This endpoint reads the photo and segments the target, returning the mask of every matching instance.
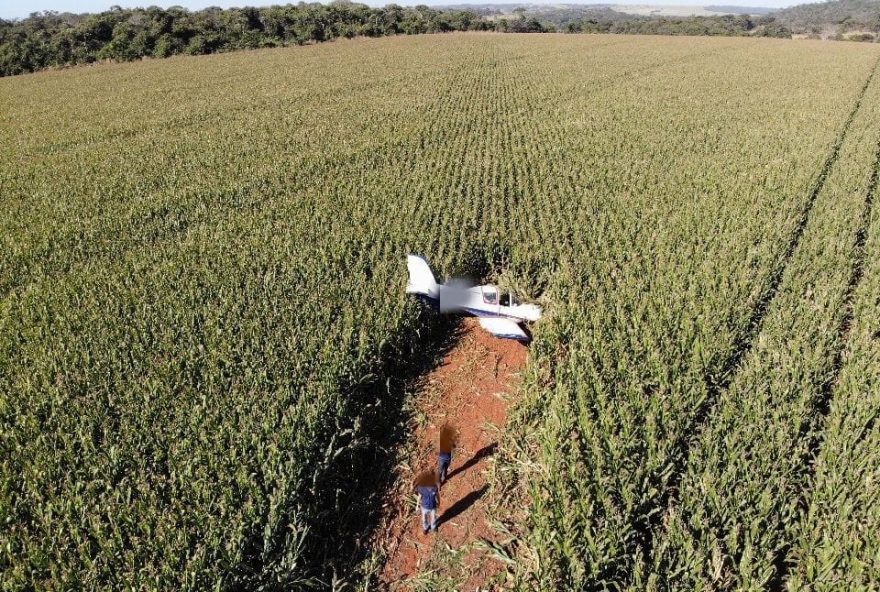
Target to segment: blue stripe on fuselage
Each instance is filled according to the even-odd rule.
[[[506,315],[489,311],[467,307],[463,307],[463,310],[474,316],[478,317],[493,318],[503,318],[507,319],[514,320]]]
[[[499,338],[515,340],[525,342],[526,342],[530,339],[526,336],[510,334],[502,334],[489,332],[494,336]]]
[[[471,307],[462,307],[462,311],[475,317],[494,318],[501,318],[508,319],[514,322],[519,322],[519,320],[514,317],[499,313]],[[412,292],[411,294],[424,302],[431,307],[439,310],[439,299],[428,294],[419,292]]]
[[[424,293],[410,293],[414,296],[433,309],[439,312],[439,299]]]

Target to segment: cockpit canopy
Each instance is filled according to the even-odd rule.
[[[485,304],[497,305],[499,302],[499,296],[498,289],[494,286],[488,285],[482,287],[483,300]]]

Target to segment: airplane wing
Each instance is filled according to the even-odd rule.
[[[513,339],[527,341],[528,337],[518,324],[514,321],[509,319],[493,317],[480,317],[479,322],[482,328],[500,338]]]

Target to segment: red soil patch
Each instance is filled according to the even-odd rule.
[[[430,570],[441,575],[467,579],[462,584],[466,590],[484,589],[504,567],[472,544],[481,539],[493,540],[494,533],[490,526],[488,470],[494,461],[493,457],[506,420],[509,396],[515,394],[526,359],[527,347],[514,341],[495,338],[481,329],[475,319],[465,319],[461,338],[439,367],[426,377],[416,405],[407,457],[398,468],[398,485],[385,504],[385,515],[377,543],[387,556],[379,578],[383,586],[391,590],[409,590],[412,578]],[[441,489],[438,533],[423,535],[412,486],[413,476],[426,469],[436,469],[440,429],[446,421],[457,427],[458,436],[448,480]],[[446,548],[463,551],[462,563],[448,568],[456,573],[444,574],[444,563],[432,564],[431,558]]]

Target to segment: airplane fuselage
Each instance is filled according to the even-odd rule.
[[[423,258],[409,254],[407,261],[410,276],[406,292],[425,300],[442,313],[453,313],[466,314],[478,317],[483,328],[499,337],[527,341],[530,336],[517,325],[525,321],[537,321],[541,316],[541,308],[531,304],[514,304],[511,296],[507,304],[503,304],[499,289],[493,285],[484,285],[473,287],[464,287],[459,280],[441,284],[437,283],[427,263]]]
[[[526,321],[536,321],[540,316],[540,311],[536,306],[519,304],[509,305],[502,304],[498,288],[492,285],[485,285],[468,288],[462,288],[446,285],[439,285],[439,307],[441,312],[459,312],[478,317],[493,317],[510,319],[517,322]]]

